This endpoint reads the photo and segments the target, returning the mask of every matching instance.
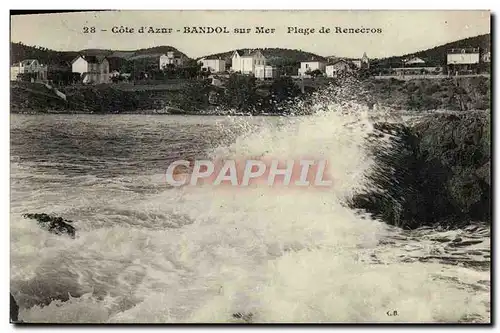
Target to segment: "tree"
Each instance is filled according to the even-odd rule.
[[[314,77],[316,77],[323,76],[323,72],[321,70],[317,69],[313,70],[315,71],[310,72],[310,75]]]
[[[203,79],[205,80],[193,80],[186,84],[183,89],[182,94],[183,98],[180,100],[179,105],[183,110],[190,111],[194,111],[208,107],[209,101],[209,94],[211,89],[210,80]]]
[[[272,99],[277,103],[281,103],[281,102],[290,100],[300,95],[301,91],[299,87],[296,85],[291,77],[284,76],[277,79],[271,84],[270,89],[270,94]]]
[[[230,75],[227,83],[225,95],[225,105],[230,108],[234,108],[240,111],[247,111],[253,109],[257,100],[256,87],[256,80],[254,76],[243,75],[234,73]]]

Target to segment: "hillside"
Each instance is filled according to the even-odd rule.
[[[42,63],[52,65],[64,65],[72,61],[76,57],[77,53],[72,51],[66,52],[57,51],[51,50],[47,48],[39,46],[29,46],[22,43],[11,43],[11,64],[27,59],[38,59]]]
[[[38,59],[42,64],[57,65],[67,65],[80,53],[88,55],[105,55],[111,58],[115,58],[115,62],[119,59],[125,60],[131,57],[141,55],[148,55],[161,54],[172,51],[176,52],[186,59],[190,58],[172,46],[160,46],[136,50],[127,51],[96,49],[88,49],[77,51],[55,51],[44,47],[36,46],[29,46],[22,43],[11,43],[11,64],[27,59]]]
[[[312,58],[323,60],[327,60],[323,57],[313,53],[300,50],[279,48],[263,48],[259,50],[261,50],[263,54],[268,60],[268,64],[278,66],[284,65],[288,65],[311,59]],[[240,49],[214,54],[208,55],[205,57],[219,57],[229,62],[234,51],[247,51],[251,49],[246,49]]]
[[[452,42],[425,50],[403,55],[380,59],[374,59],[372,63],[376,66],[387,67],[401,67],[403,58],[418,57],[426,61],[426,64],[432,66],[438,66],[446,64],[446,55],[448,50],[455,48],[478,47],[482,49],[491,49],[491,45],[490,34],[486,34],[484,35],[476,36]]]

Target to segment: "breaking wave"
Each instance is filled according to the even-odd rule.
[[[373,111],[354,103],[337,103],[321,98],[313,107],[317,109],[312,116],[289,118],[257,127],[248,125],[249,119],[234,118],[220,130],[227,132],[226,141],[206,152],[209,156],[227,158],[254,156],[287,157],[313,156],[328,159],[334,186],[327,191],[273,189],[260,187],[243,190],[195,188],[166,189],[161,182],[162,174],[117,177],[111,181],[83,175],[78,182],[87,184],[83,189],[63,187],[70,180],[61,175],[49,193],[35,193],[11,211],[11,289],[20,306],[20,319],[27,322],[115,323],[249,322],[300,323],[432,322],[489,322],[489,272],[457,264],[452,265],[433,260],[405,260],[429,256],[448,244],[433,240],[438,231],[430,230],[427,238],[413,235],[369,217],[366,213],[349,208],[347,203],[355,193],[370,186],[365,174],[373,167],[372,153],[366,147],[366,139],[373,131]],[[74,217],[78,232],[75,240],[50,234],[22,217],[20,212],[46,210],[42,203],[50,201],[50,195],[60,195],[59,205],[50,208],[59,215]],[[18,183],[47,176],[32,174],[19,165],[12,168]],[[157,188],[155,192],[146,194],[129,189],[131,185]],[[391,150],[391,139],[380,138],[380,146]],[[484,234],[484,245],[489,252],[489,235]],[[448,241],[468,232],[459,230]]]

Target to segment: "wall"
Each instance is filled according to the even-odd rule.
[[[447,54],[447,64],[474,64],[479,63],[479,53],[466,53],[462,54],[461,53],[457,54]]]
[[[301,66],[299,70],[299,75],[304,75],[306,72],[311,71],[311,72],[317,69],[318,69],[324,72],[325,70],[326,64],[322,62],[318,62],[314,61],[316,62],[301,62]]]
[[[162,69],[166,67],[169,63],[169,59],[167,55],[162,55],[161,57],[160,55],[159,62],[159,68]]]
[[[19,66],[11,66],[10,69],[10,79],[11,81],[15,81],[17,80],[17,76],[20,72],[19,70]]]
[[[254,58],[250,57],[242,57],[240,58],[241,66],[240,71],[245,74],[255,73],[254,72]]]
[[[240,57],[238,56],[233,56],[232,58],[232,62],[231,69],[236,72],[240,71],[241,66],[240,61]]]
[[[334,77],[340,72],[347,71],[350,69],[348,64],[341,62],[338,63],[333,65],[326,66],[325,70],[327,78],[328,77]]]
[[[81,74],[82,74],[88,71],[88,65],[87,61],[80,57],[72,64],[72,72],[76,73],[77,72]]]
[[[202,63],[202,68],[205,68],[211,72],[214,73],[224,72],[225,70],[225,62],[224,60],[214,59],[205,59],[201,61]]]

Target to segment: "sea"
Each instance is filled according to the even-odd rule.
[[[365,139],[373,132],[374,112],[360,106],[330,105],[313,115],[290,117],[59,114],[11,115],[11,157],[10,266],[11,292],[20,307],[19,320],[33,323],[490,323],[490,229],[480,224],[457,230],[426,228],[409,231],[388,225],[348,206],[349,197],[370,186],[367,175],[374,164]],[[165,171],[172,161],[182,159],[243,158],[250,156],[293,158],[307,155],[328,159],[333,181],[330,189],[252,187],[246,188],[219,188],[211,186],[171,187],[165,181]],[[45,213],[69,219],[77,230],[75,239],[46,232],[34,220],[23,218],[23,213]],[[391,139],[381,139],[380,146],[390,149]]]

